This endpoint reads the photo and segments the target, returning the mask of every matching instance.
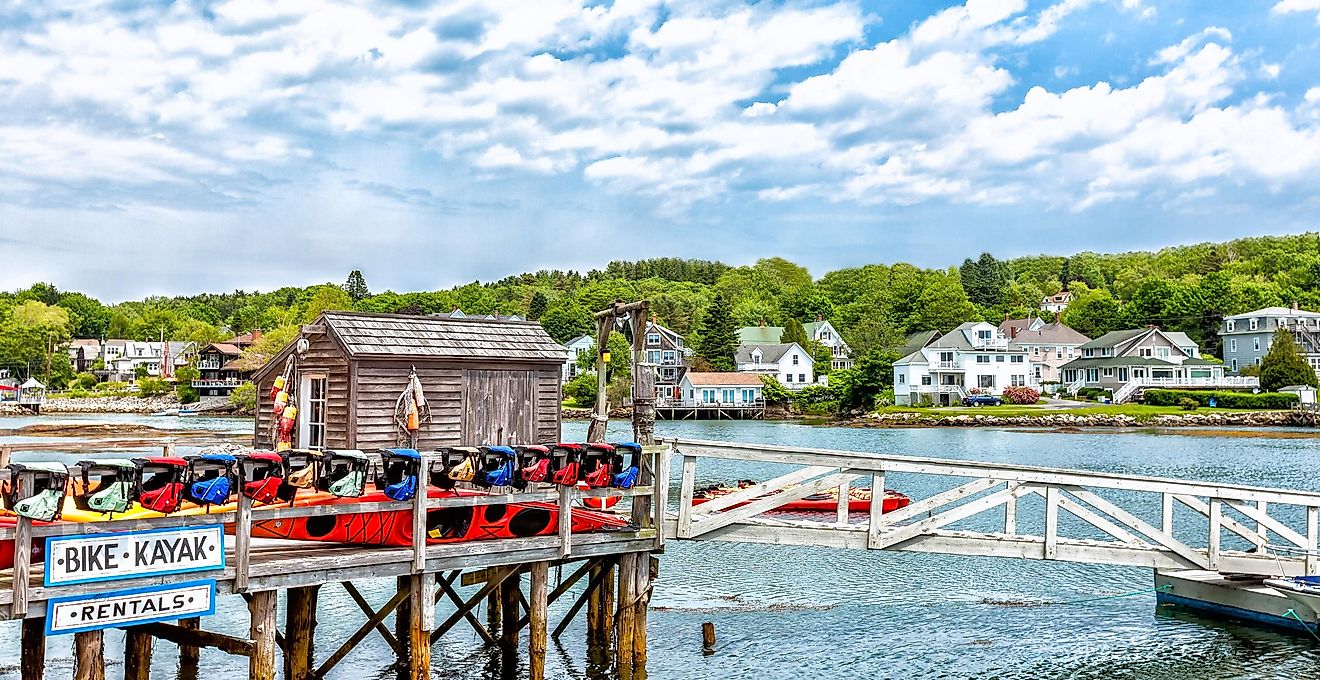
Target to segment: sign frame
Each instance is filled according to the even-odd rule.
[[[132,579],[147,578],[180,574],[222,570],[226,567],[225,538],[226,534],[222,523],[215,523],[191,526],[159,528],[133,531],[89,533],[47,537],[44,545],[43,586],[49,588]],[[184,533],[199,530],[218,531],[218,546],[219,564],[172,569],[168,568],[141,573],[115,574],[52,582],[52,565],[54,561],[55,549],[59,543],[91,539],[104,539],[110,537],[132,537],[165,533]]]
[[[45,632],[46,636],[71,634],[181,619],[214,615],[216,608],[217,582],[214,578],[201,580],[146,586],[129,589],[87,594],[53,597],[48,599],[45,620]],[[57,630],[53,629],[56,618],[53,613],[54,608],[59,604],[70,602],[93,602],[101,600],[134,595],[141,595],[193,587],[206,586],[209,591],[209,607],[204,611],[182,613],[128,621],[121,621]]]

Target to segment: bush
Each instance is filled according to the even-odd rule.
[[[1189,411],[1195,410],[1199,407],[1199,403],[1193,399],[1185,397],[1178,400],[1178,405],[1182,410]]]
[[[1105,398],[1112,400],[1112,390],[1101,388],[1082,388],[1075,394],[1079,398],[1092,401],[1101,401]]]
[[[578,407],[589,407],[595,403],[597,396],[597,375],[593,372],[583,372],[564,385],[563,391],[565,396],[572,398]]]
[[[1036,390],[1032,388],[1024,386],[1005,387],[1002,397],[1005,401],[1012,404],[1035,404],[1040,398],[1040,393]]]
[[[181,404],[190,404],[198,402],[200,398],[199,392],[189,384],[179,384],[176,388],[176,393]]]
[[[794,397],[793,392],[783,385],[774,377],[774,376],[760,375],[763,386],[762,395],[767,405],[782,405],[793,401]]]
[[[99,380],[95,375],[89,372],[84,372],[78,374],[74,382],[74,387],[84,389],[89,389],[93,388],[98,384]]]
[[[171,386],[162,379],[150,377],[146,377],[138,380],[139,392],[142,397],[151,397],[163,395],[171,391]]]
[[[256,387],[252,382],[247,382],[240,385],[230,392],[229,399],[230,404],[240,411],[249,412],[254,412],[256,405]]]
[[[1145,390],[1143,397],[1144,404],[1159,406],[1170,406],[1181,405],[1181,400],[1186,399],[1194,401],[1199,406],[1209,407],[1211,398],[1215,401],[1215,407],[1238,409],[1289,409],[1299,401],[1298,395],[1286,393],[1268,393],[1254,394],[1243,392],[1175,390]]]

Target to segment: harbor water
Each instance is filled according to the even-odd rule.
[[[660,563],[649,622],[649,678],[796,679],[808,678],[1308,678],[1320,675],[1320,642],[1303,634],[1267,631],[1156,606],[1149,569],[944,555],[670,541]],[[851,429],[768,422],[658,422],[657,435],[975,460],[1319,490],[1320,440],[1292,432],[1140,431],[1041,432],[988,429]],[[508,668],[498,652],[483,648],[475,633],[460,626],[433,648],[434,665],[442,678],[523,678],[525,658]],[[323,659],[364,620],[343,592],[331,586],[322,589],[317,659]],[[557,678],[609,678],[607,671],[586,662],[580,621],[563,636],[563,652],[551,643],[547,674]],[[383,641],[368,639],[329,678],[393,678],[392,655]],[[251,420],[86,416],[66,418],[78,422],[115,422],[251,432]],[[779,466],[702,460],[697,483],[769,477],[785,470]],[[224,597],[208,628],[244,636],[247,610],[239,597]],[[0,678],[18,677],[17,624],[0,624]],[[215,677],[242,677],[247,661],[204,649],[202,668]],[[72,673],[70,637],[49,640],[48,667],[56,678]],[[932,479],[891,473],[887,486],[918,498],[940,490]],[[158,641],[152,678],[175,678],[173,645]],[[122,633],[106,634],[110,678],[121,674]],[[719,640],[716,655],[702,656],[700,627],[704,621],[715,622]],[[358,585],[375,605],[386,601],[394,583],[392,579]],[[582,439],[586,423],[567,422],[563,439]],[[552,626],[568,607],[568,597],[551,606]],[[35,419],[4,418],[0,428],[18,427]],[[615,422],[610,430],[627,439],[628,424]],[[42,424],[66,420],[43,416]],[[441,604],[438,617],[452,610]]]

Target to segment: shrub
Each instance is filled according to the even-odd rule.
[[[1036,390],[1032,388],[1024,386],[1005,387],[1002,397],[1005,401],[1012,404],[1035,404],[1040,398],[1040,393]]]
[[[566,384],[563,389],[564,395],[573,399],[578,406],[585,407],[595,403],[597,396],[597,375],[593,372],[582,372]]]
[[[762,393],[766,404],[773,405],[780,405],[788,403],[793,400],[793,393],[783,385],[773,376],[762,375],[760,376],[763,387]]]
[[[198,402],[200,398],[198,390],[187,384],[179,384],[176,388],[176,393],[181,404],[189,404]]]
[[[1289,409],[1299,401],[1298,395],[1286,393],[1268,393],[1254,394],[1243,392],[1175,390],[1145,390],[1143,397],[1144,403],[1148,405],[1163,406],[1181,405],[1182,398],[1192,400],[1199,406],[1209,406],[1212,398],[1215,402],[1215,407],[1238,409]]]
[[[1104,398],[1112,399],[1112,390],[1101,388],[1093,388],[1089,387],[1080,389],[1075,395],[1079,398],[1092,401],[1100,401]]]
[[[78,373],[74,383],[74,387],[84,389],[90,389],[95,387],[99,381],[96,375],[89,372]]]
[[[256,388],[254,384],[250,382],[246,382],[233,389],[229,396],[229,402],[237,409],[244,412],[251,412],[255,410],[256,404]]]
[[[1195,410],[1199,407],[1199,403],[1193,399],[1185,397],[1178,400],[1178,405],[1182,410],[1189,411]]]
[[[171,386],[162,379],[150,377],[146,377],[138,380],[139,392],[141,396],[148,397],[159,396],[167,393],[171,391]]]

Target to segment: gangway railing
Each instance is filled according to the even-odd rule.
[[[1320,493],[1112,473],[969,461],[698,440],[666,439],[681,459],[681,475],[664,528],[666,535],[681,540],[709,540],[990,556],[1172,569],[1189,568],[1267,575],[1320,574]],[[701,461],[716,459],[727,473],[731,461],[787,464],[795,469],[780,476],[694,505]],[[897,474],[921,487],[948,487],[892,512],[882,513],[886,475]],[[803,520],[801,515],[770,514],[785,504],[834,489],[838,496],[833,521]],[[849,486],[869,481],[872,489],[869,517],[862,523],[849,522]],[[1023,500],[1042,501],[1038,514],[1025,511]]]

